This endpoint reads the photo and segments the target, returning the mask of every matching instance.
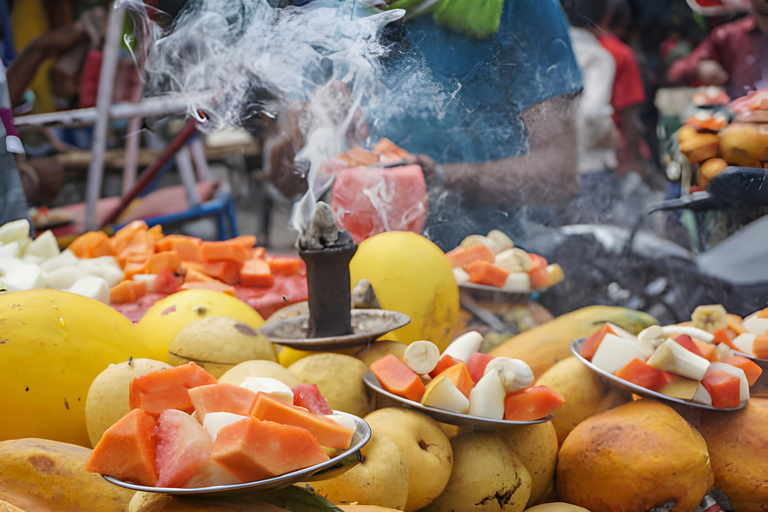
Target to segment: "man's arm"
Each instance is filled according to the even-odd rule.
[[[575,119],[577,101],[573,94],[565,94],[545,100],[526,109],[521,117],[527,131],[529,146],[528,153],[515,157],[475,164],[464,163],[442,165],[447,186],[475,200],[486,202],[528,204],[550,204],[568,200],[578,192],[578,176],[577,172],[578,154]]]
[[[689,84],[698,81],[711,85],[722,85],[726,83],[729,77],[721,63],[721,56],[716,43],[719,32],[715,31],[711,34],[689,55],[675,62],[670,69],[667,77],[672,84]]]

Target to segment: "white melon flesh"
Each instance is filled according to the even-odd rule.
[[[41,257],[45,260],[53,258],[59,255],[60,253],[59,247],[56,238],[51,231],[46,231],[29,244],[25,252],[25,256],[34,256]]]
[[[21,258],[22,250],[21,252],[21,247],[18,241],[15,241],[10,243],[0,246],[0,259],[17,258]]]
[[[358,428],[355,422],[351,417],[344,415],[334,413],[330,415],[325,415],[324,417],[333,421],[334,421],[344,427],[354,431]]]
[[[49,273],[60,268],[73,266],[77,266],[80,260],[68,249],[63,251],[57,256],[46,261],[40,265],[44,273]]]
[[[215,412],[213,413],[209,413],[204,416],[203,423],[203,427],[210,435],[214,443],[220,430],[224,427],[249,418],[246,416],[225,412]]]
[[[421,402],[426,406],[458,413],[464,413],[468,412],[469,406],[469,401],[458,389],[448,377],[441,375],[431,382],[427,387]]]
[[[125,273],[120,269],[116,269],[112,266],[108,264],[95,264],[83,265],[82,261],[78,268],[87,274],[92,276],[101,278],[105,280],[110,288],[114,287],[122,281]],[[82,260],[86,262],[91,260]]]
[[[30,231],[30,223],[25,219],[10,222],[0,227],[0,242],[5,245],[10,243],[28,238]]]
[[[736,337],[732,342],[735,347],[741,352],[752,356],[752,347],[757,334],[748,333],[744,333]]]
[[[757,335],[762,335],[768,333],[768,318],[758,318],[757,313],[756,313],[744,319],[743,326],[751,333]],[[0,252],[2,249],[0,247]]]
[[[703,404],[713,406],[711,397],[709,393],[703,385],[700,382],[692,399],[692,401]]]
[[[608,324],[614,332],[614,333],[620,337],[632,340],[636,340],[638,338],[632,334],[615,324],[608,322]]]
[[[482,377],[471,391],[469,398],[469,414],[475,416],[499,420],[503,419],[505,411],[504,400],[506,395],[506,391],[497,371],[492,371],[487,373]]]
[[[106,281],[102,278],[91,276],[87,276],[80,279],[78,279],[68,291],[72,293],[87,297],[101,302],[105,304],[109,305],[110,299],[109,287]]]
[[[122,271],[121,267],[117,261],[113,256],[104,256],[102,257],[92,258],[88,260],[81,260],[84,261],[88,261],[100,265],[106,265]]]
[[[276,379],[264,377],[247,377],[239,386],[250,390],[256,393],[263,392],[290,404],[294,403],[294,396],[291,388],[282,382]]]
[[[42,278],[42,272],[38,265],[23,263],[16,269],[0,278],[4,288],[10,291],[20,291],[45,288],[45,284]]]
[[[146,283],[147,291],[149,293],[154,293],[154,285],[157,278],[157,274],[139,274],[132,276],[132,281],[142,281]]]
[[[22,266],[26,263],[18,258],[0,258],[0,276],[6,275],[13,272],[17,268]]]
[[[39,266],[44,262],[46,261],[46,258],[39,256],[27,254],[26,254],[21,258],[23,262],[36,265]]]
[[[622,368],[633,359],[638,358],[644,361],[645,355],[642,348],[638,342],[633,339],[629,339],[609,333],[604,336],[599,346],[592,359],[592,364],[604,371],[613,374]]]
[[[43,279],[47,287],[59,290],[67,290],[73,286],[77,281],[88,276],[88,274],[75,266],[59,268],[44,275]]]
[[[506,291],[521,293],[527,293],[531,291],[530,277],[526,272],[514,272],[509,274],[502,288]]]

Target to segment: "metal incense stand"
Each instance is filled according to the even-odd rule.
[[[307,272],[309,314],[285,319],[262,327],[259,331],[272,342],[280,345],[307,350],[333,350],[364,345],[391,331],[407,325],[410,321],[408,316],[397,312],[378,309],[351,309],[351,287],[349,264],[357,249],[349,233],[338,229],[329,206],[319,201],[309,229],[299,238],[299,255],[306,262]]]

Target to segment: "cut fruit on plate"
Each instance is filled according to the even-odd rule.
[[[375,401],[384,400],[388,402],[395,401],[400,405],[420,412],[439,422],[484,431],[491,431],[523,425],[542,423],[551,420],[552,414],[534,420],[516,421],[489,418],[453,412],[423,405],[424,404],[403,398],[392,393],[383,388],[373,373],[369,371],[363,377],[364,383],[373,392]]]
[[[336,454],[327,461],[312,466],[275,477],[251,482],[203,487],[191,488],[169,488],[153,487],[126,482],[109,476],[103,476],[106,480],[116,485],[137,491],[166,494],[177,496],[203,496],[208,497],[231,496],[282,488],[300,482],[308,482],[332,478],[353,467],[363,459],[360,450],[370,440],[371,432],[370,428],[366,422],[360,418],[346,413],[334,411],[334,417],[341,417],[354,424],[355,430],[348,448]],[[136,410],[135,414],[143,414],[143,411]],[[227,429],[226,424],[220,431]],[[230,423],[228,427],[232,427],[235,423]],[[205,483],[205,478],[200,480]]]
[[[698,388],[706,391],[703,386],[699,386],[697,381],[678,377],[674,380],[668,381],[662,388],[667,394],[650,390],[623,379],[596,366],[581,355],[586,339],[581,338],[571,342],[571,352],[592,371],[617,386],[631,393],[648,398],[665,401],[697,408],[725,411],[739,410],[746,406],[748,400],[742,400],[737,406],[717,408],[710,404],[696,402],[692,400]],[[637,374],[636,368],[632,373]],[[689,399],[680,397],[691,397]],[[630,367],[625,371],[630,371]]]

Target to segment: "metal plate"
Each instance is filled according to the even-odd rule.
[[[643,397],[655,399],[702,409],[721,411],[732,411],[739,410],[746,406],[747,400],[743,401],[738,407],[732,408],[716,408],[712,406],[687,400],[672,397],[650,390],[629,382],[603,370],[597,367],[582,357],[580,351],[587,338],[580,338],[572,342],[570,346],[572,352],[576,358],[588,367],[591,371],[608,380],[614,385],[632,393]]]
[[[538,289],[525,292],[509,290],[490,286],[471,283],[458,283],[458,286],[461,291],[465,291],[469,293],[474,297],[481,300],[501,301],[510,302],[523,302],[529,300],[532,294],[543,292],[545,289]]]
[[[137,491],[189,497],[211,498],[247,494],[255,492],[282,488],[297,483],[328,479],[340,475],[362,461],[362,455],[358,451],[370,441],[371,433],[369,425],[361,418],[343,412],[333,411],[337,414],[347,416],[355,421],[356,429],[349,448],[343,452],[323,463],[266,480],[229,485],[215,486],[200,488],[166,488],[142,486],[126,482],[107,476],[102,476],[109,482],[119,486]]]
[[[372,372],[368,371],[363,378],[365,384],[375,393],[390,400],[394,400],[403,406],[419,411],[439,422],[477,430],[488,431],[495,431],[516,426],[543,423],[551,420],[552,414],[540,419],[531,421],[516,421],[498,420],[457,413],[426,406],[420,403],[409,400],[390,393],[382,388],[379,382]]]
[[[336,337],[314,338],[307,338],[309,322],[309,315],[302,315],[282,320],[270,324],[266,324],[258,331],[273,343],[297,349],[321,351],[355,347],[364,345],[377,339],[387,333],[400,328],[410,323],[410,318],[406,315],[398,312],[375,309],[361,309],[351,311],[351,321],[354,334]]]

